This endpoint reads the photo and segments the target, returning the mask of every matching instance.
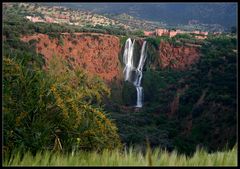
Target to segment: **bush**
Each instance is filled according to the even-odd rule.
[[[192,39],[192,36],[190,34],[186,33],[182,34],[178,34],[174,37],[177,39],[181,39],[179,38],[186,39]]]
[[[88,78],[86,74],[80,70],[72,70],[64,63],[55,58],[50,62],[48,72],[38,71],[30,71],[19,63],[9,58],[4,58],[4,78],[3,82],[4,86],[4,103],[3,107],[4,111],[4,147],[9,151],[17,147],[23,150],[29,150],[33,152],[46,149],[52,150],[59,146],[65,151],[76,149],[91,150],[93,149],[99,151],[105,148],[111,149],[120,146],[120,142],[115,124],[110,121],[107,116],[101,108],[102,100],[102,95],[109,95],[109,89],[98,79],[94,77]]]
[[[58,45],[63,46],[64,45],[64,41],[62,36],[61,35],[58,41]]]
[[[161,37],[150,37],[146,38],[146,40],[149,44],[153,45],[156,49],[159,49],[159,46],[161,41]]]

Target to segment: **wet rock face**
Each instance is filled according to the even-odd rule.
[[[200,56],[199,55],[199,50],[197,47],[193,46],[186,46],[176,47],[171,44],[167,42],[162,42],[160,43],[159,52],[158,64],[162,66],[160,67],[164,68],[168,67],[179,70],[185,70],[198,61]]]
[[[75,64],[79,65],[83,68],[89,73],[96,75],[107,81],[111,81],[114,79],[119,79],[121,69],[120,62],[118,57],[120,50],[120,42],[118,37],[114,36],[94,33],[75,33],[74,37],[67,33],[63,33],[62,36],[62,44],[59,43],[58,39],[50,39],[48,35],[44,34],[40,34],[28,36],[23,36],[20,40],[27,42],[34,39],[38,41],[36,47],[37,52],[42,54],[45,56],[46,62],[54,55],[63,57],[69,60]]]

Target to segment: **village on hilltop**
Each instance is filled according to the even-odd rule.
[[[147,36],[166,36],[173,37],[177,35],[178,34],[182,34],[189,33],[197,35],[194,37],[198,39],[203,39],[207,38],[208,32],[200,31],[185,31],[177,29],[177,30],[160,29],[159,29],[154,30],[156,31],[144,31],[144,35]]]
[[[195,38],[200,39],[206,39],[208,35],[208,32],[204,31],[194,30],[196,31],[186,31],[178,29],[174,30],[165,29],[161,28],[159,28],[152,31],[144,31],[144,36],[166,36],[173,37],[179,34],[186,34],[186,33],[190,34],[194,34],[196,35]],[[73,23],[69,21],[69,16],[60,14],[58,15],[54,15],[54,18],[50,17],[47,16],[43,19],[39,17],[26,16],[26,18],[32,22],[39,22],[56,23],[66,23],[70,25],[79,25],[79,22]],[[222,32],[215,32],[213,34],[219,34]],[[128,28],[125,26],[124,24],[124,28]]]
[[[101,15],[91,13],[91,12],[86,11],[82,11],[76,10],[78,11],[67,9],[69,8],[55,6],[51,7],[42,6],[38,6],[30,4],[22,3],[23,4],[19,4],[31,13],[30,14],[30,15],[25,16],[25,18],[32,22],[43,22],[50,23],[65,24],[78,26],[85,25],[89,24],[94,26],[99,25],[105,26],[114,25],[123,27],[125,29],[131,29],[133,21],[131,20],[126,20],[126,16],[124,14],[125,18],[125,22],[121,24],[121,18],[119,21],[114,19],[109,18]],[[194,34],[196,39],[206,39],[210,32],[206,31],[194,30],[188,31],[179,29],[167,29],[160,26],[162,25],[156,25],[154,22],[154,29],[152,28],[150,32],[146,27],[147,26],[143,26],[142,31],[143,29],[144,36],[166,36],[173,37],[179,34]],[[34,10],[41,14],[36,16],[35,14],[31,14]],[[190,23],[188,24],[194,24],[198,22],[194,20],[193,21],[189,21]],[[214,36],[215,35],[221,34],[221,32],[213,32]],[[137,20],[133,24],[136,25],[136,22],[142,23],[143,21],[141,22]],[[150,24],[152,22],[147,22],[144,24]],[[140,29],[139,25],[138,24],[138,29]],[[126,24],[130,22],[130,25]]]

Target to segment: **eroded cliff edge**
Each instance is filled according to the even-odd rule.
[[[47,64],[49,60],[54,55],[63,57],[71,62],[80,66],[86,70],[86,72],[97,75],[103,79],[107,81],[111,81],[114,79],[118,79],[121,74],[120,71],[121,68],[118,56],[120,49],[120,45],[119,38],[115,36],[109,35],[100,34],[92,33],[91,34],[87,33],[76,33],[73,35],[64,32],[61,36],[60,40],[56,38],[50,38],[47,34],[26,35],[21,37],[21,41],[28,42],[32,40],[36,40],[36,47],[37,53],[41,53],[45,58]]]

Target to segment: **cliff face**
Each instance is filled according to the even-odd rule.
[[[31,40],[37,40],[36,47],[37,52],[44,55],[47,63],[50,58],[54,55],[61,56],[82,67],[88,72],[99,76],[106,81],[110,81],[114,79],[118,79],[121,73],[119,73],[120,69],[120,63],[118,57],[120,50],[120,44],[119,39],[115,36],[100,34],[93,33],[89,34],[85,33],[75,33],[74,37],[67,33],[62,33],[62,40],[54,39],[50,39],[48,35],[44,34],[40,34],[28,36],[23,36],[21,39],[22,41],[27,42]]]
[[[199,58],[199,49],[195,46],[186,46],[176,47],[171,44],[167,42],[161,42],[159,48],[159,57],[157,61],[159,65],[163,68],[169,67],[174,69],[181,70],[185,70],[191,66],[192,64],[197,62]]]
[[[44,55],[47,63],[50,58],[54,55],[63,57],[75,64],[79,65],[83,68],[89,73],[97,75],[108,82],[114,80],[118,79],[119,80],[122,76],[119,57],[120,51],[120,41],[118,37],[112,35],[108,35],[95,33],[75,33],[73,36],[68,33],[62,33],[62,37],[61,40],[55,39],[50,39],[48,35],[44,34],[29,35],[22,36],[21,40],[25,42],[32,40],[37,40],[36,47],[37,52]],[[190,67],[194,63],[198,61],[199,57],[199,52],[197,47],[193,46],[186,46],[176,47],[171,44],[167,42],[161,42],[160,44],[158,53],[159,53],[158,57],[155,63],[162,68],[166,68],[168,67],[179,70],[184,70]]]

